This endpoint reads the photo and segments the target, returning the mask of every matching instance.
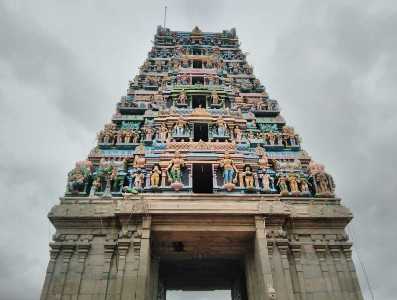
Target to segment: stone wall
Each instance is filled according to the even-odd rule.
[[[212,196],[197,196],[190,194],[181,194],[177,197],[149,194],[144,196],[110,199],[65,198],[50,211],[49,218],[57,229],[50,247],[50,259],[40,300],[61,299],[77,299],[81,300],[96,299],[138,299],[143,300],[164,299],[164,287],[159,277],[159,264],[161,257],[154,251],[153,234],[163,230],[195,232],[200,227],[201,232],[206,230],[229,236],[230,232],[246,234],[250,237],[250,245],[242,255],[245,262],[246,286],[249,300],[275,299],[296,300],[346,299],[351,300],[363,300],[351,256],[351,245],[345,232],[345,227],[352,218],[350,211],[341,205],[339,199],[320,199],[312,198],[302,199],[267,197],[252,195],[234,197]],[[213,222],[196,223],[199,217],[212,218]]]

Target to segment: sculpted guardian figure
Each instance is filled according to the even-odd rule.
[[[224,186],[227,190],[232,190],[234,187],[233,179],[235,174],[237,174],[237,170],[232,159],[231,158],[230,154],[226,151],[224,157],[220,162],[220,167],[223,168],[223,172]]]
[[[161,170],[160,169],[158,164],[157,164],[155,165],[154,165],[152,170],[150,174],[150,180],[151,186],[152,188],[156,188],[159,187],[160,183]]]
[[[176,191],[181,189],[183,185],[182,182],[182,174],[181,170],[184,165],[184,161],[179,151],[177,150],[174,155],[174,158],[172,158],[168,165],[167,169],[168,177],[171,182],[171,187],[173,187]]]

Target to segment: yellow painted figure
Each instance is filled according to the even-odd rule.
[[[151,186],[152,187],[158,187],[160,182],[160,180],[161,170],[160,170],[158,165],[154,165],[153,169],[152,169],[150,178]]]

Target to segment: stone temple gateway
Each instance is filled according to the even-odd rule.
[[[321,164],[315,163],[301,147],[299,135],[282,118],[277,101],[270,98],[262,84],[253,74],[253,69],[246,61],[246,54],[241,51],[235,29],[215,33],[203,32],[198,28],[185,32],[158,27],[152,48],[134,80],[130,81],[126,96],[121,97],[111,121],[98,134],[98,143],[85,160],[76,163],[75,168],[69,172],[65,196],[53,207],[48,216],[57,230],[50,245],[50,258],[40,299],[165,300],[170,290],[209,291],[219,289],[230,290],[232,300],[247,300],[278,299],[282,300],[363,299],[351,257],[352,246],[344,229],[353,216],[334,194],[334,181]]]

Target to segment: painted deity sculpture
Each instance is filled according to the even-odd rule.
[[[186,105],[187,103],[188,98],[187,97],[185,90],[183,89],[179,95],[178,97],[178,101],[177,103],[182,105]]]
[[[68,173],[67,192],[72,193],[76,193],[85,192],[85,189],[92,172],[92,162],[87,160],[85,161],[81,161],[77,162],[74,169]]]
[[[142,170],[137,170],[132,176],[133,181],[134,183],[134,187],[137,191],[141,190],[144,186],[144,182],[145,176]]]
[[[181,117],[179,117],[178,120],[174,126],[174,133],[178,136],[183,136],[185,133],[186,125],[186,121]]]
[[[287,182],[287,178],[283,175],[282,175],[278,178],[277,183],[278,188],[279,187],[281,197],[289,194]]]
[[[268,193],[266,192],[271,192],[273,189],[273,178],[269,175],[271,174],[263,173],[259,175],[262,182],[262,188],[263,192]]]
[[[135,154],[133,162],[133,168],[136,169],[143,169],[145,167],[146,161],[144,154],[145,153],[141,153],[137,152],[139,153]]]
[[[212,103],[213,105],[217,105],[221,104],[220,101],[221,103],[220,97],[218,95],[216,91],[214,91],[211,93],[211,97]]]
[[[167,141],[168,135],[169,130],[168,129],[165,125],[166,124],[162,123],[159,129],[159,139],[162,143],[163,142]]]
[[[239,126],[236,126],[233,131],[234,133],[234,137],[236,141],[237,142],[241,142],[242,140],[242,133],[243,135],[242,131]]]
[[[177,191],[181,189],[183,185],[182,182],[182,169],[184,166],[184,161],[179,151],[176,151],[173,158],[171,160],[168,165],[167,169],[168,177],[171,182],[171,187],[175,190]]]
[[[105,187],[104,191],[102,195],[104,197],[111,197],[111,183],[114,167],[111,161],[106,160],[105,158],[101,158],[98,169],[96,171],[96,177],[98,178],[105,183]]]
[[[310,161],[309,167],[310,173],[313,179],[314,186],[316,194],[316,196],[333,197],[334,195],[335,185],[332,176],[325,172],[325,170],[324,165],[319,164],[312,161],[311,163]]]
[[[303,194],[310,194],[309,187],[309,183],[306,177],[302,176],[299,179],[299,186],[302,193]]]
[[[160,184],[161,173],[162,173],[158,164],[156,164],[155,166],[154,164],[152,171],[151,169],[150,178],[150,183],[152,188],[158,188]]]
[[[148,141],[152,141],[153,136],[154,132],[153,128],[151,127],[146,127],[145,130],[145,140]]]
[[[89,192],[89,197],[95,197],[95,193],[100,189],[101,185],[101,181],[99,177],[97,177],[93,182],[91,186],[90,193]]]
[[[132,131],[131,130],[127,130],[124,137],[124,143],[128,144],[131,143],[131,139],[133,135]]]
[[[290,188],[292,194],[299,194],[300,190],[299,192],[298,179],[298,177],[294,174],[289,174],[288,177],[287,177]]]
[[[226,135],[227,127],[225,122],[222,116],[219,116],[216,122],[217,128],[217,135],[220,136],[224,136]]]
[[[237,170],[232,159],[231,158],[230,154],[227,152],[225,152],[223,160],[220,161],[220,167],[223,168],[223,171],[224,187],[229,191],[235,188],[234,182],[234,177],[236,173],[237,175]]]
[[[252,167],[248,165],[247,164],[244,168],[244,170],[242,173],[242,174],[244,181],[245,188],[248,190],[253,190],[254,188],[254,174],[252,170]]]

